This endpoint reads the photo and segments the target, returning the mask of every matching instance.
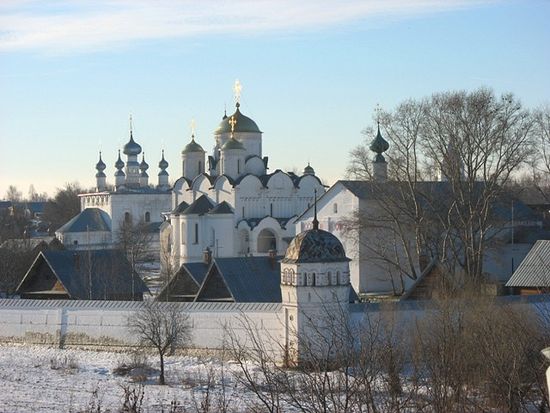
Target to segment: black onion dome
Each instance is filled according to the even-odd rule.
[[[383,158],[382,153],[388,150],[389,146],[389,143],[381,136],[379,125],[378,126],[377,135],[371,143],[369,149],[377,154],[375,158],[376,161],[384,161],[384,156]]]
[[[297,235],[291,242],[282,261],[284,263],[312,263],[339,262],[351,261],[346,256],[343,246],[336,236],[326,231],[318,229],[311,229],[303,232]]]
[[[149,167],[148,163],[146,163],[144,156],[144,154],[143,153],[143,157],[141,162],[139,166],[139,169],[142,171],[146,171]]]
[[[228,117],[224,117],[222,121],[219,125],[215,132],[215,134],[231,133],[231,128],[230,119],[234,118],[236,122],[234,131],[235,133],[244,132],[261,133],[261,132],[255,121],[241,113],[239,107],[241,106],[237,103],[237,108],[234,114]]]
[[[141,153],[142,149],[140,145],[133,140],[133,135],[134,134],[130,133],[130,141],[125,145],[123,149],[123,153],[126,155],[138,155]]]
[[[120,156],[120,149],[118,153],[118,158],[114,165],[116,169],[120,169],[124,168],[125,165]]]
[[[101,152],[100,153],[99,160],[96,165],[96,170],[98,170],[100,172],[104,171],[106,168],[106,164],[102,161]]]
[[[164,151],[162,151],[162,159],[160,160],[158,165],[160,169],[165,170],[167,167],[168,169],[169,163],[165,160],[164,155]]]

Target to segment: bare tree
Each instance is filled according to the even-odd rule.
[[[20,202],[22,199],[22,195],[21,191],[18,190],[16,186],[12,185],[10,185],[7,190],[5,196],[7,200],[14,202]]]
[[[132,295],[134,293],[136,270],[137,264],[145,259],[149,255],[153,234],[150,230],[149,224],[142,221],[135,224],[130,221],[122,221],[119,226],[119,230],[117,234],[117,246],[125,255],[131,267],[132,273]]]
[[[77,182],[72,183],[68,183],[62,188],[57,189],[55,196],[46,203],[44,210],[43,220],[50,223],[50,232],[55,231],[72,218],[80,213],[80,209],[81,207],[78,195],[84,191]]]
[[[129,318],[129,327],[131,332],[137,336],[142,345],[154,348],[158,352],[160,367],[159,384],[165,385],[165,356],[170,352],[178,348],[182,348],[190,342],[191,327],[189,321],[189,317],[180,310],[179,306],[171,304],[145,301],[140,309]]]
[[[473,92],[451,92],[436,94],[420,101],[410,100],[399,105],[394,111],[382,113],[378,119],[387,140],[391,142],[389,154],[389,183],[372,183],[380,208],[368,217],[357,216],[352,226],[363,228],[366,222],[377,226],[399,242],[403,259],[396,263],[394,251],[380,251],[381,258],[389,262],[405,276],[416,279],[418,270],[418,259],[423,256],[439,259],[446,266],[448,274],[453,276],[459,270],[473,280],[481,280],[483,272],[483,257],[491,241],[507,219],[497,216],[495,206],[507,201],[502,189],[510,180],[513,173],[533,157],[535,132],[533,117],[529,111],[523,109],[518,100],[509,94],[498,97],[490,90],[480,89]],[[363,179],[371,177],[365,144],[352,151],[348,175],[354,178]],[[438,171],[440,183],[431,182]]]

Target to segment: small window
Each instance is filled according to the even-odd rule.
[[[273,216],[273,205],[274,204],[270,203],[270,216]]]
[[[331,271],[328,271],[327,274],[327,285],[329,285],[330,286],[332,282],[332,275]]]
[[[185,161],[182,161],[182,171],[184,177],[185,175]]]
[[[129,212],[125,212],[124,217],[124,222],[128,224],[132,222],[131,214]]]
[[[194,235],[194,244],[198,244],[199,242],[199,224],[197,223],[195,223],[194,230],[195,228]]]
[[[237,161],[237,173],[240,174],[241,165],[240,160],[239,158]]]
[[[146,223],[150,222],[150,212],[146,212],[145,215],[145,222],[148,222]]]
[[[334,203],[333,206],[333,213],[336,214],[338,213],[338,207],[337,203]]]
[[[186,236],[186,228],[185,223],[182,223],[181,226],[181,236],[180,234],[181,240],[181,244],[183,245],[185,244]]]
[[[245,216],[245,208],[243,205],[242,210],[242,217],[244,220]]]
[[[198,164],[198,174],[200,175],[202,172],[202,163],[199,159]]]
[[[296,273],[291,268],[290,272],[291,280],[292,285],[296,285],[296,281],[297,281],[296,277]]]
[[[78,245],[78,240],[74,240],[73,243],[75,246]]]

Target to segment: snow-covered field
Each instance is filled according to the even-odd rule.
[[[122,406],[124,398],[124,387],[140,390],[140,383],[130,376],[120,376],[113,373],[113,369],[132,360],[132,355],[104,351],[100,352],[21,345],[1,345],[0,350],[0,413],[29,412],[76,412],[91,411],[92,407],[101,405],[101,412],[111,411],[116,413]],[[221,388],[219,381],[223,379],[232,412],[246,410],[245,405],[253,398],[235,383],[234,376],[230,373],[238,371],[236,366],[211,358],[201,359],[189,356],[171,356],[166,359],[166,378],[168,386],[156,385],[157,372],[152,371],[143,387],[143,412],[169,412],[171,403],[175,400],[180,407],[176,411],[193,412],[195,403],[200,404],[205,398],[208,380],[213,370],[216,375],[215,393]],[[158,359],[152,354],[147,357],[152,368],[158,368]],[[211,396],[211,400],[219,400],[217,396]],[[219,377],[222,370],[225,374]]]

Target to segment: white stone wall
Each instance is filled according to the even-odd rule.
[[[120,346],[137,345],[136,337],[128,331],[128,318],[142,307],[142,302],[86,301],[61,301],[0,299],[0,341],[52,344],[59,345],[64,335],[64,345],[93,346]],[[278,345],[282,329],[280,317],[281,305],[277,303],[240,304],[236,303],[177,303],[182,312],[188,315],[191,327],[191,348],[222,349],[228,337],[223,326],[233,331],[240,340],[246,341],[247,333],[243,326],[243,313],[256,328],[264,341],[275,349]]]

